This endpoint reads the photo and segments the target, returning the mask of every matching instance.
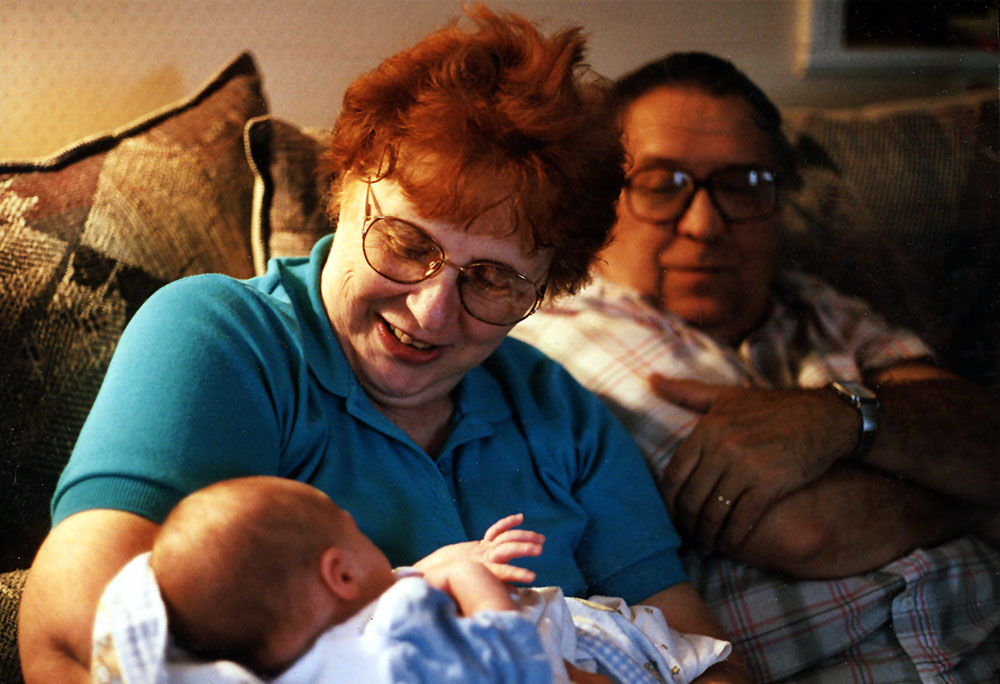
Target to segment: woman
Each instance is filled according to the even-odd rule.
[[[546,38],[524,19],[472,10],[473,31],[448,26],[352,84],[332,135],[328,159],[335,178],[338,231],[317,245],[309,259],[273,261],[266,276],[243,282],[215,275],[184,279],[161,289],[135,317],[124,336],[53,501],[55,527],[36,558],[22,604],[21,652],[27,683],[84,681],[94,605],[104,584],[129,558],[148,549],[159,523],[182,495],[223,478],[256,474],[279,475],[315,484],[351,513],[394,564],[411,564],[440,546],[479,538],[493,521],[518,510],[546,539],[546,553],[525,563],[543,584],[560,585],[569,596],[601,593],[656,604],[679,631],[722,635],[684,576],[674,551],[678,540],[637,450],[596,398],[576,385],[561,368],[505,335],[544,297],[574,291],[614,222],[614,202],[622,181],[622,152],[611,114],[581,72],[583,41],[575,28]],[[703,681],[745,681],[739,665],[724,662]]]

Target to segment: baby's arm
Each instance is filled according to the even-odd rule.
[[[534,581],[536,575],[532,571],[508,564],[514,558],[541,555],[545,536],[530,530],[512,529],[523,523],[523,514],[514,514],[497,521],[485,532],[483,540],[453,544],[443,547],[432,553],[414,565],[416,569],[422,572],[425,576],[437,566],[463,561],[472,561],[483,565],[503,582],[515,582],[530,583]]]
[[[507,611],[516,610],[516,605],[510,593],[510,589],[482,563],[470,560],[456,560],[449,563],[435,565],[424,573],[424,578],[428,583],[445,592],[455,600],[462,615],[469,616],[484,610]]]

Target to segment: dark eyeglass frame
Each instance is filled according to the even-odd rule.
[[[764,166],[748,165],[733,165],[714,170],[702,179],[684,169],[667,165],[653,165],[638,169],[627,178],[625,185],[625,198],[628,209],[635,218],[650,223],[668,223],[677,221],[686,214],[699,190],[705,189],[715,209],[727,223],[741,223],[765,219],[776,214],[781,205],[782,198],[781,175],[778,171]],[[645,214],[636,210],[632,187],[635,179],[643,173],[651,170],[659,170],[664,172],[683,175],[691,182],[687,198],[678,206],[676,213],[660,215]],[[717,184],[720,177],[734,172],[757,173],[773,186],[773,197],[768,206],[755,213],[744,216],[733,216],[724,207],[717,195]]]
[[[540,286],[527,277],[506,264],[487,260],[478,260],[461,267],[448,260],[444,249],[434,238],[423,229],[407,220],[391,216],[372,214],[372,181],[366,181],[365,215],[362,227],[362,250],[364,258],[372,270],[391,281],[402,284],[413,284],[421,282],[436,275],[446,265],[458,271],[458,288],[459,298],[464,310],[475,319],[491,325],[502,326],[514,325],[534,313],[538,308],[544,297],[546,286],[545,282]],[[370,230],[379,220],[390,221],[402,224],[412,229],[426,240],[440,254],[440,258],[433,259],[427,264],[424,276],[414,279],[400,279],[389,275],[376,268],[368,254],[366,246],[366,238]],[[465,286],[476,287],[467,273],[478,266],[487,266],[494,269],[500,268],[510,272],[514,277],[530,285],[535,294],[534,301],[526,311],[514,320],[499,322],[487,319],[473,311],[466,302]]]

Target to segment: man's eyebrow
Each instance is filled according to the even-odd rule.
[[[635,161],[629,169],[629,173],[659,168],[673,170],[682,170],[687,171],[688,167],[684,162],[678,159],[663,157],[645,157],[641,160]]]

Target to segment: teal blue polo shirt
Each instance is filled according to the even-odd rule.
[[[526,516],[524,526],[547,536],[543,555],[516,562],[537,572],[537,585],[558,585],[569,595],[620,595],[632,604],[686,578],[675,551],[679,540],[637,447],[597,397],[577,384],[563,368],[524,343],[509,338],[457,386],[452,430],[438,458],[432,458],[373,406],[355,377],[328,322],[319,291],[320,273],[330,246],[329,237],[318,244],[309,258],[272,260],[265,275],[245,282],[216,274],[189,277],[164,286],[142,306],[122,336],[103,385],[56,490],[52,506],[54,523],[86,509],[109,508],[133,512],[159,523],[183,495],[223,478],[264,474],[293,478],[316,486],[345,508],[395,565],[409,565],[445,544],[477,539],[498,519],[518,511]]]

